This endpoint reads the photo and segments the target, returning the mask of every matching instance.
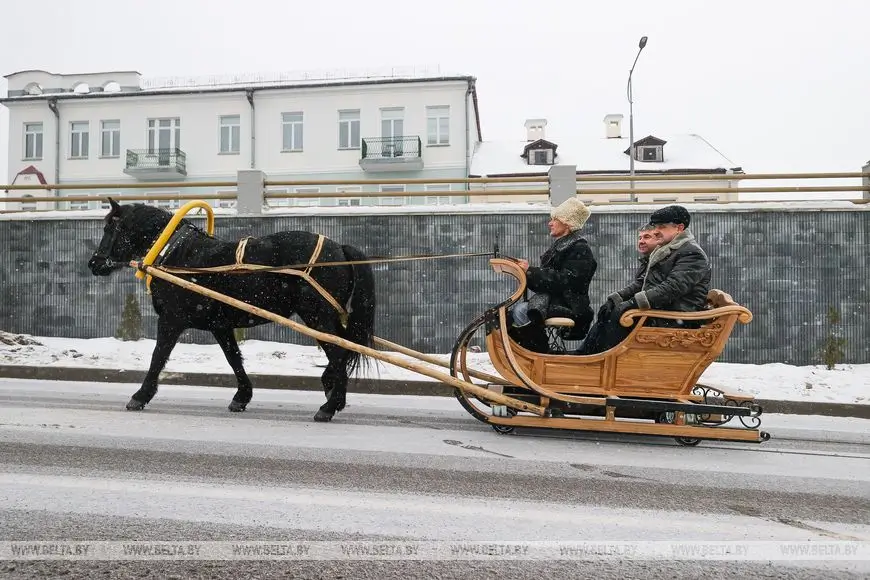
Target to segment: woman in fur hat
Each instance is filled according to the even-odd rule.
[[[570,198],[551,211],[551,219],[548,223],[550,235],[555,240],[551,247],[541,256],[540,266],[532,268],[526,260],[520,260],[518,265],[526,271],[528,289],[535,293],[528,301],[515,304],[511,310],[512,322],[510,333],[513,339],[529,350],[545,353],[549,350],[544,324],[545,319],[552,316],[561,316],[571,318],[575,325],[567,339],[580,340],[586,335],[594,317],[590,304],[589,287],[597,268],[597,263],[586,239],[581,236],[581,231],[591,212],[578,198]]]

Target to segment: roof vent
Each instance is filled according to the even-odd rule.
[[[526,135],[527,133],[526,141],[531,142],[541,139],[545,139],[545,130],[547,123],[547,119],[529,119],[525,121]]]
[[[615,138],[622,138],[622,132],[621,134],[623,115],[621,114],[609,114],[604,117],[606,138],[610,139]]]

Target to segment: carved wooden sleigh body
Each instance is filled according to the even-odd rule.
[[[752,319],[752,312],[738,304],[726,292],[711,290],[708,296],[709,309],[698,313],[630,310],[621,317],[620,323],[627,327],[637,322],[628,337],[610,350],[595,355],[543,354],[526,350],[508,336],[508,308],[526,293],[526,275],[513,261],[496,258],[490,261],[493,269],[516,278],[519,287],[508,300],[489,310],[465,329],[455,345],[451,361],[453,376],[470,381],[467,359],[468,345],[478,329],[485,326],[487,349],[491,362],[503,380],[490,382],[486,388],[547,408],[545,417],[522,413],[515,409],[483,402],[457,388],[457,398],[473,416],[492,425],[497,432],[508,433],[517,426],[672,436],[683,445],[695,445],[704,439],[758,442],[769,440],[769,434],[759,431],[761,409],[749,396],[732,394],[696,383],[701,375],[722,352],[737,322],[748,324]],[[698,329],[663,328],[643,326],[648,317],[703,321]],[[565,325],[565,321],[551,321],[557,325]]]

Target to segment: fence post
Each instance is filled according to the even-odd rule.
[[[552,207],[556,207],[566,200],[575,197],[577,188],[576,175],[576,165],[552,165],[548,171],[550,203]]]
[[[249,216],[262,215],[263,211],[263,198],[265,175],[262,170],[245,169],[243,170],[238,170],[237,181],[237,214],[241,216]]]
[[[863,167],[861,171],[865,174],[862,178],[862,182],[864,187],[870,187],[870,159]],[[870,199],[870,191],[866,190],[862,192],[862,199]]]

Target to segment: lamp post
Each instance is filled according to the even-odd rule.
[[[630,159],[630,177],[631,175],[630,186],[631,192],[630,197],[630,201],[636,201],[636,195],[634,192],[635,186],[635,182],[633,178],[635,174],[634,164],[635,160],[634,133],[633,126],[633,111],[632,88],[632,74],[641,52],[646,45],[648,40],[647,36],[642,36],[638,45],[639,49],[629,73],[627,88],[627,96],[630,107],[630,145],[629,149]]]

